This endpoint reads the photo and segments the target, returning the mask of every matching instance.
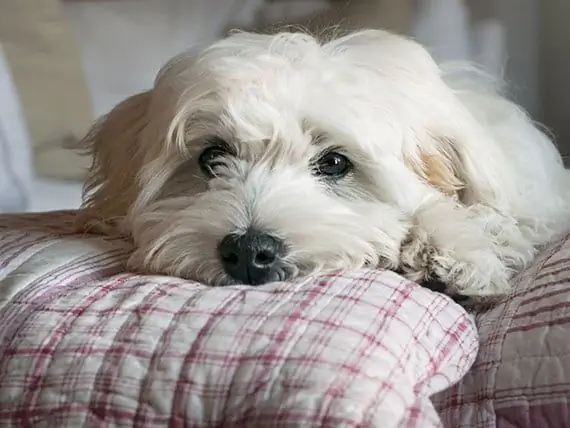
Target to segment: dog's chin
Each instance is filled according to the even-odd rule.
[[[372,267],[372,265],[365,264],[360,266],[353,266],[349,268],[334,267],[326,268],[315,268],[309,269],[289,266],[279,272],[271,279],[262,283],[250,283],[239,281],[226,274],[221,268],[216,275],[207,277],[190,274],[187,279],[192,280],[211,287],[242,286],[252,286],[256,287],[279,283],[297,283],[324,275],[329,275],[335,273],[346,271],[356,270],[361,268]]]
[[[372,263],[364,263],[356,265],[343,265],[339,263],[326,265],[319,263],[306,262],[301,264],[282,263],[275,271],[271,278],[261,283],[238,281],[226,273],[221,266],[214,269],[209,269],[207,273],[202,269],[198,269],[194,271],[190,269],[183,275],[178,275],[190,280],[212,287],[219,287],[243,285],[248,286],[260,286],[278,283],[297,283],[308,279],[341,271],[348,271],[368,267],[373,267]]]
[[[235,279],[225,272],[219,260],[214,257],[204,257],[204,252],[190,245],[181,245],[174,240],[169,243],[159,240],[151,242],[147,242],[145,246],[138,246],[127,262],[127,268],[140,273],[159,273],[191,280],[210,287],[219,287],[239,285],[249,285],[256,286],[281,282],[297,282],[318,276],[344,271],[350,271],[365,268],[389,267],[387,262],[385,267],[374,254],[339,253],[315,254],[310,257],[306,257],[308,252],[303,250],[303,258],[296,257],[295,260],[283,260],[276,270],[274,277],[262,284],[249,284]],[[193,242],[191,238],[186,237],[185,243]]]
[[[225,273],[221,267],[216,278],[216,282],[209,282],[207,278],[193,278],[197,281],[213,287],[228,286],[236,285],[257,286],[268,284],[294,281],[303,276],[299,275],[299,270],[294,266],[283,263],[273,269],[270,277],[262,282],[257,282],[253,281],[247,282],[237,280]]]

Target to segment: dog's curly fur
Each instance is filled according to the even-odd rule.
[[[422,46],[404,37],[377,30],[365,30],[326,41],[301,33],[284,32],[272,35],[236,33],[204,49],[196,49],[175,58],[160,71],[152,89],[129,98],[96,123],[83,142],[94,156],[92,175],[86,187],[84,208],[79,219],[80,228],[129,235],[137,247],[128,262],[133,269],[185,277],[218,286],[235,282],[223,271],[215,248],[227,233],[241,233],[252,226],[273,233],[286,241],[289,250],[284,260],[293,277],[335,270],[374,266],[398,270],[416,282],[438,277],[454,293],[479,297],[506,294],[511,276],[531,262],[538,248],[566,229],[570,207],[570,176],[552,142],[517,105],[506,99],[492,86],[438,66]],[[351,160],[355,170],[340,180],[326,181],[314,175],[310,160],[332,146]],[[198,154],[214,140],[224,140],[231,149],[213,178],[207,177],[198,166]]]

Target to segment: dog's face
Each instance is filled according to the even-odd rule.
[[[136,96],[116,108],[92,133],[96,164],[90,201],[94,207],[109,205],[108,216],[125,217],[123,227],[133,236],[137,249],[129,262],[136,268],[190,278],[214,285],[237,283],[258,284],[324,271],[372,266],[397,267],[401,243],[410,227],[409,214],[430,194],[453,193],[461,185],[454,151],[446,142],[454,136],[442,115],[453,121],[453,96],[439,77],[439,69],[424,50],[413,42],[384,32],[370,31],[320,44],[308,35],[287,33],[276,36],[237,34],[202,51],[177,57],[159,75],[152,91]]]

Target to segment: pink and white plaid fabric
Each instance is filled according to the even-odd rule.
[[[478,341],[473,319],[449,299],[415,285],[388,271],[365,271],[321,277],[297,283],[285,283],[256,287],[209,288],[200,284],[171,277],[138,275],[122,271],[130,247],[122,241],[93,236],[75,236],[72,231],[73,213],[50,213],[0,217],[0,426],[5,427],[274,427],[443,427],[429,397],[457,382],[474,362]]]

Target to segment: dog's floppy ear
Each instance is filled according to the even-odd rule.
[[[515,178],[516,174],[509,173],[510,163],[502,149],[503,143],[497,139],[507,137],[494,131],[498,117],[516,122],[518,127],[528,132],[538,132],[516,105],[506,100],[501,94],[497,79],[486,75],[475,68],[464,66],[454,67],[437,64],[426,49],[413,40],[380,30],[367,30],[334,40],[325,46],[329,50],[342,52],[357,63],[365,65],[367,70],[373,70],[384,80],[388,75],[399,91],[395,99],[413,100],[409,107],[415,114],[404,112],[403,116],[411,117],[411,123],[404,124],[415,134],[407,141],[402,154],[407,166],[425,181],[446,194],[458,196],[462,201],[472,203],[484,203],[499,209],[505,206],[517,195]]]
[[[83,193],[83,208],[78,217],[78,228],[85,230],[94,228],[100,231],[106,231],[118,225],[137,196],[139,190],[136,178],[143,162],[144,152],[141,146],[140,136],[148,121],[147,111],[150,103],[151,91],[146,91],[130,97],[120,103],[106,115],[97,120],[90,130],[80,143],[80,149],[92,157],[92,163]]]
[[[458,197],[465,184],[461,174],[463,174],[461,162],[459,156],[454,147],[453,142],[445,138],[439,138],[435,140],[435,145],[430,147],[419,147],[417,152],[412,155],[405,156],[405,160],[408,165],[419,177],[444,194]]]
[[[437,136],[428,137],[430,144],[419,144],[414,154],[404,154],[405,162],[419,177],[444,194],[465,203],[483,203],[499,208],[509,200],[509,194],[512,190],[514,183],[510,183],[503,175],[504,168],[508,168],[508,162],[492,137],[469,113],[465,112],[465,121],[458,121],[458,126],[445,136]]]
[[[515,176],[509,172],[510,163],[501,149],[501,142],[495,141],[496,136],[489,131],[489,127],[470,111],[459,104],[458,111],[451,127],[446,127],[445,131],[439,133],[440,137],[432,137],[432,141],[426,148],[420,145],[418,149],[419,155],[408,160],[411,167],[417,174],[443,193],[447,195],[456,197],[462,202],[470,204],[481,203],[501,209],[509,204],[516,192],[516,183],[511,179]],[[513,104],[511,113],[515,113],[515,108]],[[482,102],[490,102],[482,98]]]

